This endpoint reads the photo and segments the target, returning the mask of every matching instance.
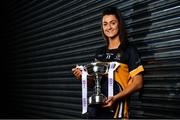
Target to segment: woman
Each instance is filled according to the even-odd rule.
[[[142,73],[144,70],[143,65],[142,67],[141,61],[136,49],[129,45],[127,40],[126,31],[125,33],[122,17],[119,13],[117,9],[113,7],[112,7],[105,10],[102,15],[102,32],[107,44],[107,45],[97,50],[97,52],[95,56],[95,60],[97,61],[106,62],[115,62],[113,61],[120,63],[120,67],[116,68],[118,69],[114,71],[114,96],[109,97],[105,102],[105,104],[99,107],[89,107],[88,112],[88,117],[91,118],[128,118],[128,103],[127,99],[129,95],[130,95],[136,91],[140,90],[143,86],[143,80]],[[102,93],[106,95],[107,97],[107,76],[103,76],[101,82]],[[81,78],[81,71],[77,68],[73,68],[72,71],[76,78],[79,79]],[[89,79],[88,82],[91,83],[92,79]]]

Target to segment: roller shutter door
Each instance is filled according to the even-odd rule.
[[[80,81],[75,80],[71,72],[71,68],[78,64],[86,64],[93,61],[93,57],[96,49],[105,44],[101,34],[100,23],[100,17],[102,9],[109,6],[116,6],[122,11],[128,32],[129,41],[139,49],[145,69],[144,78],[144,87],[142,91],[132,95],[131,99],[130,112],[131,117],[136,118],[180,118],[180,67],[180,0],[110,0],[49,0],[12,0],[4,4],[8,23],[6,25],[7,31],[5,35],[8,49],[6,60],[8,72],[7,90],[8,118],[81,118],[81,86]]]

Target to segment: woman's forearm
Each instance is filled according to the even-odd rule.
[[[139,74],[135,76],[131,79],[133,80],[131,84],[122,91],[117,94],[113,97],[115,97],[115,100],[119,100],[125,98],[135,92],[139,90],[143,87],[143,78],[141,74]]]

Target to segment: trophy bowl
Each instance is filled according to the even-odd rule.
[[[94,62],[96,63],[87,64],[86,67],[89,75],[93,75],[94,76],[97,72],[97,74],[104,75],[108,73],[108,65],[110,64],[103,62]]]

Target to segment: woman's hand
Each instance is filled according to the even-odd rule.
[[[76,78],[77,79],[81,80],[81,76],[82,72],[79,68],[74,68],[73,67],[72,72]]]
[[[111,109],[112,109],[114,104],[116,100],[114,96],[110,96],[112,97],[108,97],[108,98],[105,102],[105,104],[101,107],[107,107]]]

